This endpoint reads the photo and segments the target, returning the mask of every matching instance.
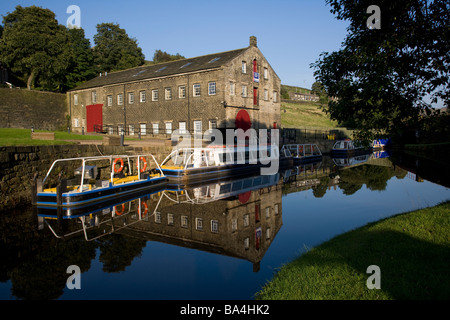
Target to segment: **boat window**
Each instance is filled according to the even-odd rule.
[[[252,179],[247,179],[245,180],[244,180],[243,184],[243,188],[246,189],[252,187],[252,181],[253,183]]]
[[[220,194],[229,193],[231,189],[231,184],[224,184],[226,185],[222,185],[220,188]]]
[[[255,178],[253,182],[253,186],[257,186],[261,185],[261,180],[262,180],[261,176],[256,178]]]
[[[242,185],[243,183],[242,181],[238,181],[238,182],[233,183],[232,187],[232,191],[237,191],[242,189]]]

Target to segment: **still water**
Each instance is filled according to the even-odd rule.
[[[308,249],[347,231],[398,213],[434,205],[450,199],[448,165],[404,155],[387,158],[374,154],[369,157],[339,160],[324,157],[321,162],[296,167],[273,176],[252,176],[191,186],[172,186],[147,194],[142,194],[83,212],[70,212],[72,218],[67,218],[67,212],[58,212],[42,208],[23,209],[0,215],[0,299],[183,299],[251,299],[282,265],[290,261]],[[68,289],[66,283],[69,275],[66,268],[71,265],[80,266],[80,289]],[[66,218],[57,219],[58,214]]]

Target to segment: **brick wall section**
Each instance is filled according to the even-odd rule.
[[[31,199],[31,183],[36,172],[43,178],[54,161],[61,158],[67,158],[87,156],[95,156],[117,154],[140,154],[153,153],[159,164],[166,155],[170,153],[171,147],[160,146],[154,147],[125,147],[85,145],[61,145],[59,146],[30,146],[0,147],[0,188],[2,196],[0,200],[0,212],[21,205],[30,205]]]
[[[52,93],[35,91],[15,89],[0,88],[0,127],[5,128],[29,128],[34,127],[35,129],[48,130],[66,130],[67,123],[66,116],[68,115],[66,98],[65,94]]]

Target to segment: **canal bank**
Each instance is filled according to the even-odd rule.
[[[450,298],[448,263],[450,258],[448,236],[450,225],[450,200],[436,206],[400,214],[365,226],[338,236],[310,250],[298,258],[282,266],[271,281],[266,284],[256,296],[259,300],[414,300],[446,300]]]

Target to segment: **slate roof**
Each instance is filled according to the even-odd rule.
[[[75,91],[79,90],[116,84],[149,79],[186,73],[221,67],[249,48],[244,48],[225,52],[206,55],[203,56],[151,65],[142,66],[130,69],[108,73],[107,75],[99,76],[80,85],[69,91]]]

